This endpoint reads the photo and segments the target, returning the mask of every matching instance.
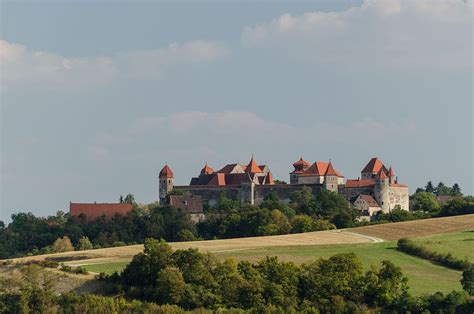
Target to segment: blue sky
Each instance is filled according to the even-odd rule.
[[[429,180],[460,184],[465,193],[473,193],[472,1],[445,1],[385,0],[381,1],[206,1],[154,2],[111,1],[93,2],[45,1],[1,2],[0,60],[1,64],[1,199],[0,220],[8,220],[12,213],[22,210],[45,216],[68,208],[70,202],[109,202],[118,200],[119,194],[134,193],[138,202],[147,203],[158,199],[158,172],[166,161],[173,170],[178,184],[187,184],[206,162],[215,169],[232,162],[247,163],[252,153],[260,163],[268,163],[276,178],[287,180],[293,162],[301,156],[310,161],[331,159],[335,167],[348,178],[357,178],[362,168],[371,157],[378,156],[388,165],[392,165],[401,182],[409,184],[412,191]]]

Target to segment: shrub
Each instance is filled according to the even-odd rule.
[[[87,236],[84,236],[79,239],[77,247],[77,250],[86,250],[93,249],[93,245],[92,244]]]
[[[56,239],[54,242],[51,247],[51,251],[54,253],[66,252],[70,251],[74,251],[74,248],[69,237],[65,236],[64,237]]]

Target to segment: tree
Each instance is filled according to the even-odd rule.
[[[77,250],[86,250],[93,249],[93,246],[88,237],[84,236],[79,239],[77,247]]]
[[[432,181],[428,181],[427,185],[425,187],[425,191],[429,193],[434,193],[435,191],[434,185],[433,185]]]
[[[380,266],[372,266],[370,270],[366,273],[365,278],[364,296],[368,304],[381,306],[392,305],[396,304],[408,294],[407,278],[403,276],[400,267],[396,266],[391,262],[387,260],[383,260]]]
[[[411,198],[411,202],[413,210],[419,210],[433,212],[437,211],[441,208],[436,198],[432,193],[424,192],[418,192],[420,193],[415,193]]]
[[[434,194],[436,194],[438,196],[443,196],[450,195],[451,193],[451,188],[447,186],[442,182],[439,182],[436,188],[435,189]]]
[[[162,304],[179,304],[184,294],[186,284],[184,280],[181,272],[177,267],[168,266],[159,271],[157,278],[156,285],[156,290],[154,298],[157,301]]]
[[[471,265],[471,267],[469,267],[463,271],[461,282],[463,289],[470,295],[474,295],[474,266]]]
[[[51,247],[51,251],[54,253],[73,251],[74,251],[74,248],[69,237],[65,236],[64,237],[56,239],[52,245]]]
[[[132,204],[136,204],[135,201],[134,195],[132,194],[127,194],[124,199],[123,202],[126,203]]]
[[[304,215],[296,215],[293,219],[291,223],[292,227],[291,229],[291,233],[298,233],[309,232],[313,230],[313,220],[310,216]]]
[[[462,194],[460,186],[456,183],[452,186],[451,191],[451,195],[454,196],[461,196],[464,194]]]

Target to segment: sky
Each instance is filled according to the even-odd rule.
[[[68,210],[70,202],[116,202],[122,194],[132,193],[140,204],[158,200],[158,173],[166,162],[175,173],[175,184],[188,184],[206,162],[216,169],[233,162],[248,163],[252,153],[259,164],[268,164],[275,178],[288,181],[292,163],[302,156],[310,162],[331,160],[335,168],[349,178],[357,178],[370,157],[379,157],[387,165],[392,166],[401,183],[409,184],[410,193],[430,180],[451,185],[458,182],[465,194],[473,194],[473,0],[282,1],[10,1],[0,1],[1,163],[0,220],[9,221],[11,214],[26,211],[45,216]]]

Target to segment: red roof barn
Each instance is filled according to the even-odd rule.
[[[127,203],[71,203],[69,212],[71,216],[78,216],[82,214],[86,215],[87,221],[93,221],[102,216],[103,214],[108,219],[112,218],[116,214],[125,215],[130,212],[133,208],[133,204]]]

